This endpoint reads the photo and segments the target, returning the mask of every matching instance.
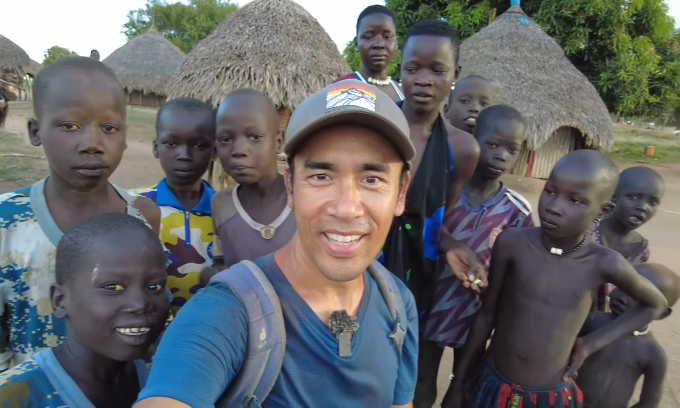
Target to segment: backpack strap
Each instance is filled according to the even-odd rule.
[[[376,282],[381,293],[387,305],[389,311],[394,321],[394,327],[393,332],[389,335],[394,341],[398,348],[400,356],[402,351],[404,340],[407,332],[408,324],[408,320],[404,301],[393,274],[389,271],[378,261],[374,260],[369,266],[368,270],[370,274]]]
[[[249,322],[248,343],[246,358],[236,379],[215,406],[228,408],[245,407],[251,408],[259,407],[271,391],[277,381],[282,367],[286,346],[286,336],[283,315],[279,299],[271,283],[262,270],[251,261],[242,261],[212,277],[210,281],[218,281],[226,283],[238,297],[245,307]]]

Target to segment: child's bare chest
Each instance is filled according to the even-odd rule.
[[[521,298],[533,299],[546,305],[561,307],[576,307],[586,302],[591,304],[593,294],[599,283],[598,275],[592,265],[592,260],[588,263],[588,256],[580,259],[559,258],[546,252],[546,254],[530,257],[525,257],[514,260],[511,272],[508,277],[510,281],[508,286]]]

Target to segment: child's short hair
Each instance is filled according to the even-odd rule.
[[[454,53],[455,65],[458,66],[459,58],[460,39],[456,31],[447,23],[442,20],[432,20],[422,20],[418,22],[412,27],[407,36],[402,47],[404,49],[410,37],[423,35],[441,37],[449,39],[453,47]]]
[[[483,110],[478,116],[475,131],[475,138],[478,139],[480,135],[485,134],[489,131],[497,120],[501,118],[510,120],[522,124],[526,129],[526,121],[521,113],[511,106],[507,105],[493,105]]]
[[[100,73],[109,78],[121,87],[116,76],[111,69],[99,61],[86,57],[69,57],[57,61],[43,69],[36,77],[33,87],[34,108],[36,116],[40,118],[43,112],[45,99],[52,83],[56,79],[64,75],[68,75],[74,73],[83,73],[87,74]],[[122,86],[120,91],[123,92]]]
[[[454,88],[449,92],[449,104],[450,104],[453,97],[456,93],[459,88],[465,83],[472,80],[479,80],[488,83],[490,82],[484,77],[479,75],[469,75],[459,80],[454,84]]]
[[[396,20],[394,15],[392,11],[388,8],[382,5],[371,5],[364,9],[360,14],[357,20],[356,27],[357,33],[362,19],[368,16],[376,14],[381,14],[389,16],[392,20],[396,27]]]
[[[241,96],[252,96],[259,99],[264,102],[267,108],[270,124],[276,128],[275,130],[278,130],[279,124],[279,120],[278,111],[273,101],[266,95],[262,92],[258,90],[250,88],[240,88],[235,90],[228,94],[223,103],[230,99],[234,97]]]
[[[158,134],[161,117],[163,112],[176,110],[193,111],[202,111],[207,114],[211,119],[209,124],[208,122],[210,134],[214,135],[216,127],[215,112],[213,108],[210,104],[197,99],[195,98],[185,97],[181,98],[173,99],[164,103],[158,111],[155,126],[157,135]]]
[[[56,283],[61,284],[69,283],[87,262],[97,244],[99,239],[114,232],[120,232],[140,234],[148,241],[150,246],[156,246],[160,256],[164,256],[163,247],[157,235],[140,219],[124,213],[105,213],[89,219],[70,230],[61,239],[57,247],[56,262]],[[164,265],[164,260],[160,260]]]
[[[651,180],[649,179],[658,180],[663,187],[665,184],[663,177],[659,173],[652,169],[646,166],[635,166],[628,168],[624,169],[620,174],[619,181],[616,189],[615,194],[619,193],[620,189],[627,187],[631,182],[633,182],[644,179],[645,180]]]

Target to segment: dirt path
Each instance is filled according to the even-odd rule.
[[[650,241],[652,256],[650,260],[673,267],[678,273],[677,253],[680,248],[678,241],[678,231],[680,231],[680,163],[651,166],[665,178],[667,191],[659,211],[654,219],[639,230]],[[156,182],[163,177],[163,172],[152,154],[151,145],[152,136],[148,127],[130,126],[128,133],[128,148],[119,167],[112,178],[113,182],[125,188],[145,186]],[[675,313],[667,319],[653,324],[653,332],[667,352],[669,363],[668,375],[661,408],[671,408],[680,407],[680,335],[680,313]],[[530,179],[514,176],[505,176],[504,181],[508,186],[524,195],[536,210],[538,203],[538,199],[544,183],[540,180]],[[16,133],[28,144],[27,134],[25,124],[31,113],[29,108],[12,110],[7,125],[7,130]],[[448,377],[452,366],[452,353],[448,349],[440,367],[439,390],[440,399],[449,383]],[[14,184],[0,182],[0,194],[18,187]],[[622,169],[637,164],[633,163],[618,163]]]

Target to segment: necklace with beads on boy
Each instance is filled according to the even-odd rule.
[[[584,245],[586,241],[586,237],[585,235],[579,244],[573,248],[566,250],[550,246],[546,243],[544,233],[541,236],[541,241],[544,247],[552,254],[557,256],[561,256],[565,254],[573,252],[579,249]]]

